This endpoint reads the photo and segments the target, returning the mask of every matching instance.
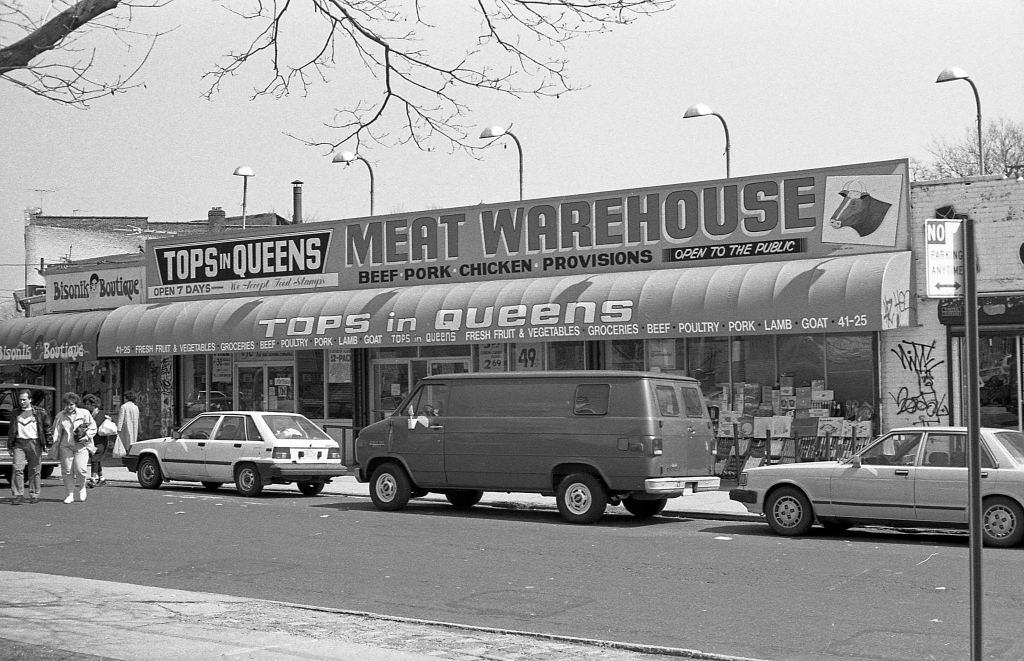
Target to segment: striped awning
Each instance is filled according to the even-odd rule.
[[[911,252],[891,252],[816,259],[607,274],[567,276],[260,297],[230,298],[122,306],[108,314],[100,330],[98,349],[101,356],[219,353],[300,349],[634,338],[665,338],[877,331],[909,326]]]
[[[16,318],[0,322],[0,363],[44,363],[92,360],[97,359],[97,341],[100,327],[110,310],[55,314]]]

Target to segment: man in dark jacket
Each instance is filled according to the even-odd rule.
[[[24,501],[25,479],[25,469],[28,468],[28,480],[29,504],[38,502],[40,490],[42,456],[46,452],[52,436],[50,418],[46,410],[31,403],[31,390],[23,389],[18,392],[19,410],[12,413],[9,430],[8,449],[12,453],[13,460],[11,480],[12,505],[21,505]]]

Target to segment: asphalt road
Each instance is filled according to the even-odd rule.
[[[879,530],[855,530],[835,537],[822,531],[802,539],[784,539],[771,535],[763,524],[660,518],[643,523],[630,516],[610,515],[594,526],[567,526],[554,511],[521,511],[483,507],[464,514],[444,504],[415,502],[399,513],[378,512],[367,499],[341,496],[302,497],[295,489],[270,490],[260,499],[245,499],[227,489],[212,494],[198,488],[167,486],[155,492],[124,484],[92,490],[86,504],[63,505],[56,481],[47,479],[41,504],[0,508],[0,558],[6,570],[33,571],[290,602],[432,620],[700,650],[720,654],[773,659],[965,659],[969,650],[968,542],[963,534],[910,534]],[[985,658],[1024,659],[1024,598],[1020,591],[1024,549],[985,549]]]

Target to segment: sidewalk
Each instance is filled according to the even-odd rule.
[[[728,490],[736,485],[734,480],[723,480],[719,490],[686,495],[682,497],[669,499],[662,516],[702,519],[742,521],[762,521],[761,516],[750,514],[742,504],[729,499]],[[513,509],[534,509],[557,510],[555,498],[526,493],[492,493],[485,493],[480,505]],[[335,478],[324,488],[324,494],[364,498],[369,500],[369,485],[358,483],[353,475]],[[122,467],[104,467],[104,476],[108,481],[137,483],[135,474]],[[421,500],[447,502],[446,498],[439,494],[429,494]],[[294,485],[270,485],[268,489],[296,490]],[[620,506],[609,507],[611,511],[626,511]]]

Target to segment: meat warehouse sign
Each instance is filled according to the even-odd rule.
[[[240,231],[185,241],[173,238],[149,241],[147,251],[148,300],[181,300],[291,292],[372,289],[569,275],[646,271],[757,262],[785,261],[907,249],[908,162],[898,160],[685,184],[420,212],[274,228],[260,228],[259,233]]]

